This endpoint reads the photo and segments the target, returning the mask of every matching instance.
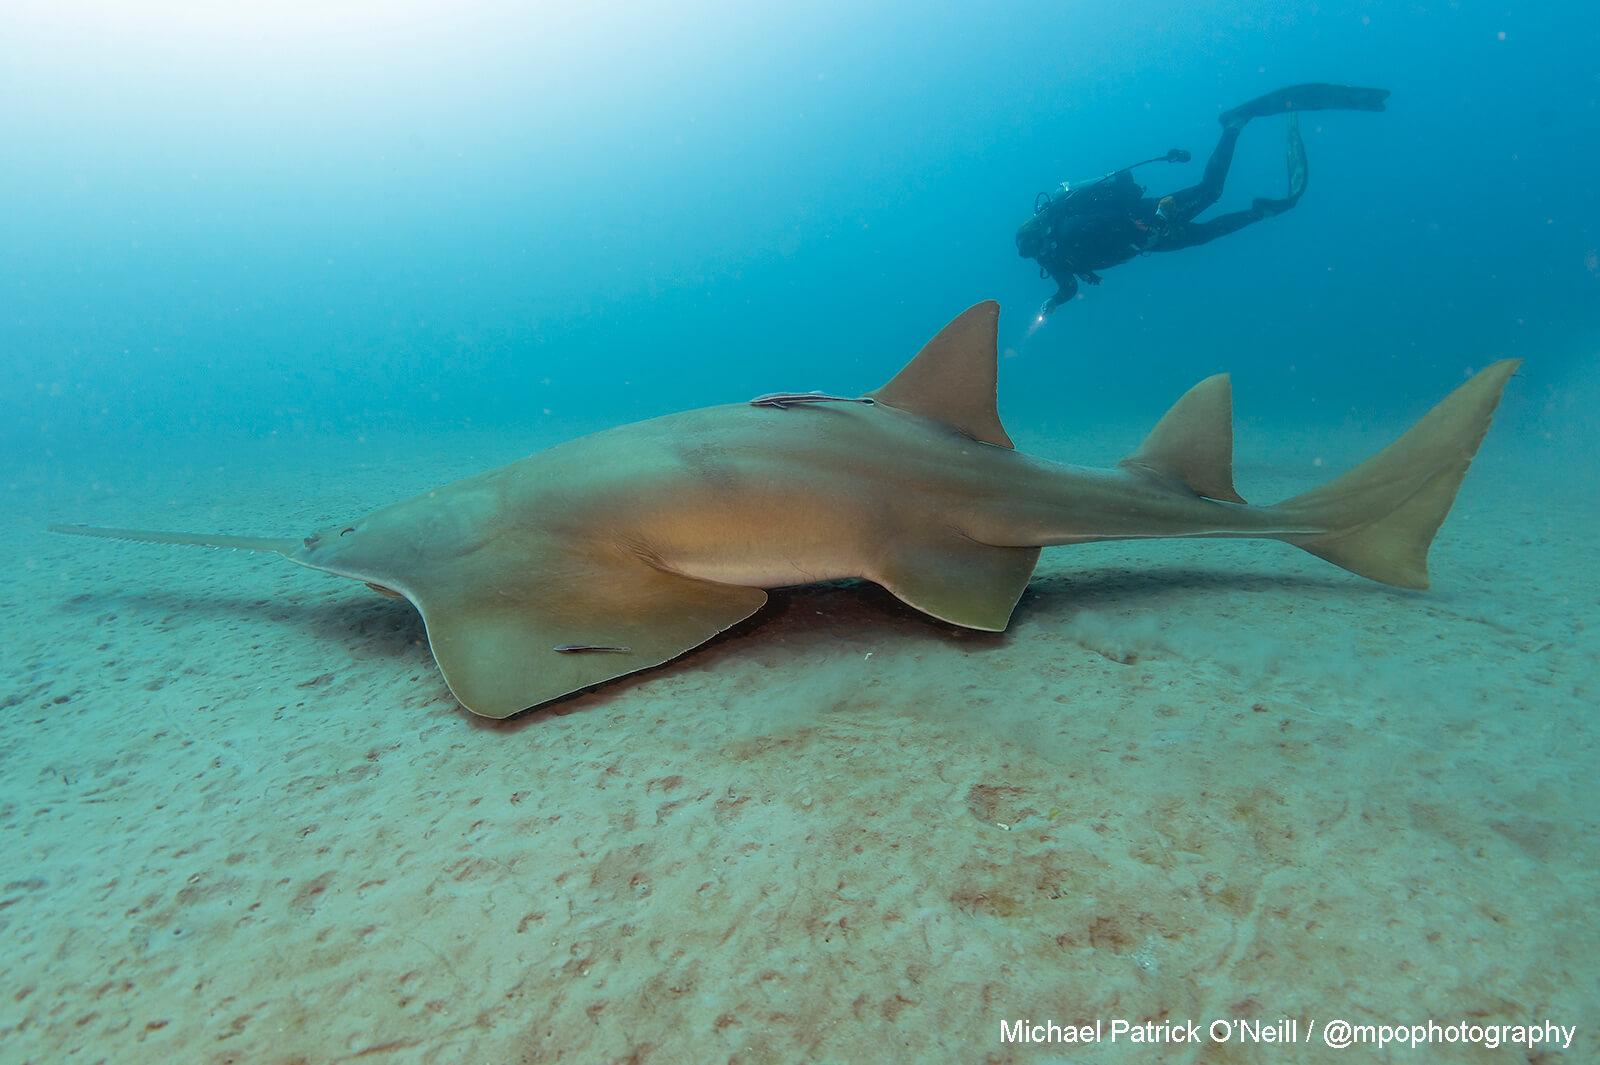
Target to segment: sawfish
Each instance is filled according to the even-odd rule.
[[[1004,631],[1044,547],[1099,541],[1175,537],[1272,539],[1294,545],[1362,577],[1401,588],[1426,588],[1428,548],[1450,508],[1517,360],[1496,361],[1462,384],[1388,448],[1323,486],[1270,506],[1248,506],[1233,486],[1231,389],[1227,375],[1209,376],[1180,397],[1136,450],[1113,468],[1084,468],[1029,457],[1014,448],[996,409],[998,304],[989,300],[958,315],[885,385],[861,397],[789,391],[658,418],[589,435],[301,538],[221,536],[65,525],[54,530],[84,536],[268,552],[409,600],[421,613],[433,655],[452,694],[472,713],[496,719],[674,659],[759,611],[774,588],[853,578],[876,582],[911,607],[956,626]]]

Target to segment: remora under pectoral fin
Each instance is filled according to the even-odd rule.
[[[997,329],[999,304],[991,299],[969,308],[940,331],[894,378],[869,396],[878,402],[951,425],[973,439],[1007,448],[1014,447],[997,414]]]
[[[980,543],[953,531],[929,540],[899,544],[874,579],[906,604],[949,623],[986,631],[1003,631],[1036,566],[1040,550],[1032,547],[997,547]]]
[[[621,551],[563,550],[555,541],[539,546],[519,544],[515,556],[497,559],[488,547],[448,572],[408,583],[407,591],[423,615],[433,653],[453,694],[469,711],[484,717],[503,718],[590,686],[670,661],[755,613],[768,599],[762,589],[710,583],[665,572]],[[603,648],[605,653],[573,653],[583,648]]]

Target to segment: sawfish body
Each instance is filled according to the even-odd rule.
[[[1017,453],[994,412],[996,304],[982,303],[957,318],[887,385],[864,398],[790,392],[663,417],[583,437],[296,541],[63,526],[62,533],[263,550],[409,598],[420,610],[445,680],[463,704],[478,715],[501,717],[595,684],[670,660],[759,610],[771,588],[844,578],[871,579],[919,610],[957,625],[1004,630],[1043,547],[1110,539],[1170,537],[1263,537],[1287,541],[1370,578],[1405,587],[1426,586],[1426,551],[1479,444],[1514,362],[1497,363],[1467,382],[1389,449],[1332,484],[1272,507],[1249,507],[1232,487],[1231,399],[1226,376],[1209,377],[1179,400],[1135,453],[1109,470],[1060,465]]]
[[[571,441],[493,471],[432,491],[316,537],[290,557],[306,564],[381,584],[406,542],[420,545],[415,564],[481,548],[489,538],[541,527],[591,551],[601,540],[671,572],[714,582],[770,588],[857,577],[893,586],[900,558],[928,550],[956,555],[1137,536],[1258,535],[1273,524],[1268,510],[1211,501],[1134,469],[1101,470],[1047,462],[963,435],[944,424],[887,406],[812,406],[777,409],[740,404],[701,409],[612,429]]]

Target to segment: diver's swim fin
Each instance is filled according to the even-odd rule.
[[[1270,217],[1291,209],[1303,194],[1308,183],[1308,162],[1303,140],[1300,133],[1297,113],[1290,112],[1288,124],[1287,165],[1288,193],[1284,199],[1257,198],[1253,203],[1253,212],[1259,217]]]
[[[1241,125],[1249,120],[1289,112],[1323,110],[1383,111],[1390,90],[1319,83],[1310,83],[1283,88],[1266,94],[1222,113],[1220,120],[1224,126]]]
[[[1287,149],[1287,171],[1290,201],[1297,201],[1304,192],[1308,181],[1308,161],[1304,143],[1300,133],[1298,114],[1291,113],[1288,120]]]

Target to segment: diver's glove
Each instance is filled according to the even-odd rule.
[[[1058,281],[1057,291],[1047,298],[1040,307],[1038,318],[1040,322],[1047,318],[1058,308],[1073,299],[1078,294],[1078,282],[1076,276],[1065,272]]]

